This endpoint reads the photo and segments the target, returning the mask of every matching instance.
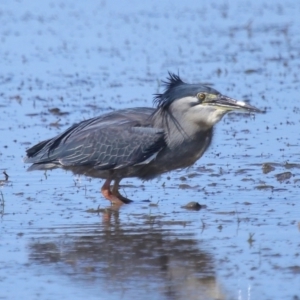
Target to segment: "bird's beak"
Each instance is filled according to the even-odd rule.
[[[262,111],[255,107],[250,105],[249,104],[242,101],[238,101],[229,97],[220,94],[217,97],[208,99],[204,102],[208,105],[213,106],[219,107],[218,108],[230,111],[233,110],[238,110],[252,112],[258,112],[256,113],[262,112]]]

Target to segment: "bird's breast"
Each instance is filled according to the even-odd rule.
[[[144,166],[139,171],[138,177],[145,179],[152,178],[164,173],[177,169],[185,168],[189,167],[195,163],[205,152],[209,146],[211,142],[212,138],[212,131],[211,129],[196,136],[191,139],[184,140],[183,142],[175,147],[170,148],[166,147],[159,152],[156,158]]]

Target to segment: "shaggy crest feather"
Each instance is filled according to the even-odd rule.
[[[163,85],[164,85],[165,89],[164,93],[162,93],[154,94],[154,104],[156,104],[158,108],[165,108],[169,106],[173,99],[170,98],[170,96],[171,90],[181,85],[185,84],[178,75],[177,75],[173,73],[169,72],[169,77],[164,81],[162,81]]]
[[[178,75],[174,74],[175,73],[168,72],[169,76],[166,80],[162,82],[165,87],[165,89],[164,93],[162,93],[154,94],[154,103],[156,104],[164,124],[164,125],[168,132],[170,131],[170,126],[169,122],[172,122],[178,130],[182,135],[188,137],[184,130],[178,121],[172,113],[168,109],[170,104],[174,101],[173,97],[171,97],[173,89],[185,84]]]

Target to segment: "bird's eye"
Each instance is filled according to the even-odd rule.
[[[206,97],[205,93],[199,93],[198,92],[197,97],[200,101],[204,101]]]

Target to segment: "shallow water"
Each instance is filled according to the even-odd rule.
[[[1,214],[0,265],[0,299],[185,299],[298,299],[300,295],[300,215],[299,197],[300,177],[299,125],[300,121],[299,88],[300,47],[299,26],[300,2],[287,1],[283,4],[279,1],[215,1],[204,4],[199,1],[185,3],[180,1],[142,2],[90,1],[82,2],[67,1],[7,1],[0,6],[1,61],[0,78],[0,136],[0,210]],[[217,125],[212,145],[200,161],[188,170],[179,170],[148,182],[131,179],[122,180],[122,192],[135,202],[112,212],[99,192],[101,180],[75,176],[61,170],[46,172],[26,172],[27,166],[22,161],[26,148],[44,139],[52,137],[74,123],[116,109],[134,106],[152,106],[152,94],[161,91],[159,80],[166,79],[167,71],[178,72],[185,81],[211,83],[218,90],[237,99],[250,100],[253,105],[265,110],[265,114],[251,115],[229,114]],[[182,207],[193,200],[204,206],[198,211],[187,210]],[[4,170],[9,177],[5,180]]]

